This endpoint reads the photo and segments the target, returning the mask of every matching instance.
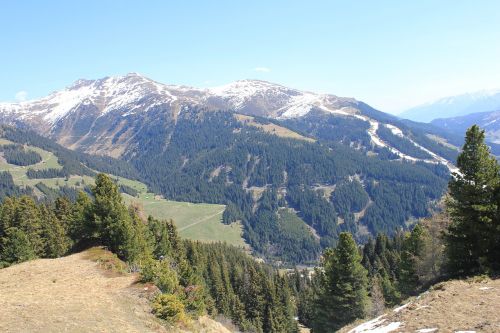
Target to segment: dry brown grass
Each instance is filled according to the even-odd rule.
[[[235,114],[235,118],[245,125],[256,127],[262,129],[264,132],[272,134],[280,137],[289,138],[311,142],[315,142],[315,140],[311,138],[306,137],[287,128],[271,123],[266,124],[262,124],[257,122],[254,117],[240,114]]]
[[[387,312],[383,318],[385,325],[394,322],[401,322],[401,326],[393,332],[416,332],[423,329],[436,329],[432,332],[447,332],[466,331],[500,333],[500,279],[476,278],[474,279],[449,281],[435,285],[431,290],[414,299],[410,300],[407,306],[397,312],[392,310]],[[340,332],[346,332],[358,325],[351,325]]]
[[[83,258],[97,263],[99,268],[103,269],[107,276],[114,274],[121,275],[128,273],[128,265],[117,257],[117,255],[109,251],[104,250],[102,247],[92,247],[82,253]]]
[[[230,332],[209,318],[204,318],[192,323],[188,329],[166,328],[161,321],[151,314],[150,299],[156,287],[137,284],[138,275],[125,273],[124,265],[112,254],[101,249],[95,248],[88,251],[56,259],[40,259],[16,265],[0,270],[0,332],[200,332],[213,333]]]

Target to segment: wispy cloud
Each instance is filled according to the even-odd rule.
[[[255,67],[253,70],[256,72],[266,73],[271,72],[271,69],[267,67]]]
[[[20,91],[15,94],[15,100],[19,102],[21,102],[26,101],[28,94],[26,91]]]

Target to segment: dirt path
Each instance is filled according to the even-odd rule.
[[[110,277],[105,275],[95,262],[84,259],[84,254],[76,254],[67,257],[56,259],[42,259],[24,263],[0,270],[0,332],[167,332],[150,312],[148,299],[140,296],[140,290],[132,286],[137,276],[127,275]]]
[[[204,222],[214,217],[223,213],[225,209],[225,208],[220,211],[216,213],[203,218],[197,221],[183,227],[179,228],[178,229],[179,232],[187,229],[191,227]]]

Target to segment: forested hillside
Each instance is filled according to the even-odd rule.
[[[82,153],[69,150],[55,143],[48,138],[42,137],[31,131],[22,130],[7,126],[2,126],[0,130],[0,198],[25,194],[34,197],[38,200],[53,201],[61,195],[66,196],[72,200],[76,200],[78,190],[90,191],[88,186],[98,171],[112,173],[116,179],[122,176],[138,179],[137,173],[134,168],[125,162],[108,157],[92,156]],[[124,193],[137,194],[135,190],[121,181],[120,188]],[[124,180],[129,178],[120,178]]]
[[[99,173],[92,189],[92,197],[82,192],[74,203],[63,197],[59,198],[53,203],[37,203],[28,196],[7,198],[0,206],[0,268],[36,258],[54,258],[95,245],[104,245],[126,262],[129,270],[140,272],[142,281],[153,283],[161,292],[152,303],[153,311],[157,316],[173,324],[184,323],[205,314],[225,316],[244,331],[253,332],[298,332],[297,324],[293,317],[295,313],[286,277],[280,276],[273,268],[259,263],[239,249],[223,244],[204,244],[180,239],[172,221],[157,220],[152,217],[142,218],[143,212],[137,207],[132,205],[128,207],[124,204],[118,188],[108,176]]]
[[[228,205],[223,217],[225,224],[243,223],[245,239],[257,255],[285,264],[302,263],[315,263],[322,249],[334,245],[341,231],[351,231],[358,241],[365,241],[369,235],[381,232],[392,234],[399,229],[407,229],[407,220],[428,216],[433,208],[433,202],[438,201],[444,192],[448,176],[446,165],[406,161],[385,148],[372,146],[363,126],[366,122],[352,118],[342,118],[315,113],[300,119],[277,122],[262,118],[239,119],[231,112],[210,112],[194,109],[181,114],[173,128],[162,124],[149,127],[136,135],[137,147],[118,160],[108,157],[92,156],[66,149],[32,132],[6,127],[2,128],[2,137],[19,145],[32,145],[53,153],[62,167],[47,167],[35,169],[26,164],[28,179],[67,178],[72,175],[91,176],[100,171],[143,181],[154,192],[179,201],[214,203]],[[55,198],[57,193],[40,183],[35,188],[49,198]],[[6,193],[27,193],[33,190],[17,188],[6,182]],[[71,197],[76,199],[76,191],[67,186],[59,189]],[[292,136],[282,126],[288,127],[300,134]],[[134,194],[134,190],[122,185],[122,191]],[[359,139],[356,150],[351,147]]]
[[[449,183],[449,196],[446,201],[444,212],[419,222],[411,232],[399,233],[391,237],[382,233],[359,248],[349,233],[342,233],[336,248],[326,250],[323,254],[321,267],[315,270],[310,279],[307,272],[295,271],[292,275],[295,280],[294,287],[297,293],[299,319],[317,333],[327,333],[336,331],[358,318],[378,317],[365,325],[368,331],[390,331],[404,329],[402,322],[387,322],[381,317],[386,307],[393,307],[408,297],[417,295],[436,283],[451,278],[461,278],[484,274],[472,281],[487,280],[485,274],[497,279],[500,268],[500,243],[498,238],[500,227],[499,209],[500,167],[485,143],[485,132],[474,126],[467,131],[464,145],[457,161],[458,169]],[[445,325],[458,328],[459,323],[453,323],[453,318],[468,314],[450,312],[450,320],[424,317],[426,324],[439,329]],[[499,322],[484,321],[480,325],[477,321],[480,312],[473,312],[479,328],[494,332]],[[438,284],[434,290],[444,290],[446,284]],[[418,324],[420,319],[414,319],[407,326]],[[476,298],[481,298],[477,293],[466,291]],[[491,304],[480,303],[490,311]],[[468,303],[463,306],[472,309],[472,304]],[[400,307],[394,311],[398,312],[405,307]],[[462,302],[470,301],[462,298]]]
[[[91,194],[90,188],[94,183],[94,176],[97,170],[102,169],[127,175],[135,169],[125,162],[106,157],[96,157],[70,151],[65,155],[66,149],[44,138],[39,138],[36,134],[10,128],[11,134],[9,138],[23,142],[22,144],[0,137],[0,199],[10,196],[26,194],[42,202],[54,202],[58,197],[63,196],[74,202],[77,198],[79,190]],[[117,185],[127,203],[132,203],[143,207],[147,213],[159,218],[174,219],[182,237],[207,242],[214,242],[221,241],[240,247],[248,247],[242,237],[241,223],[236,223],[229,225],[220,223],[226,206],[206,203],[196,204],[167,200],[160,195],[149,192],[145,184],[136,180],[122,177],[113,173],[109,174]],[[15,152],[16,160],[8,159],[6,152]],[[109,160],[110,164],[100,165],[101,160]],[[38,156],[36,160],[22,157]],[[48,141],[49,145],[41,145],[44,141]],[[42,150],[39,146],[47,148]],[[90,169],[88,165],[95,167]]]
[[[400,228],[405,229],[408,219],[428,216],[433,202],[440,199],[444,192],[449,174],[446,166],[421,162],[406,162],[385,149],[376,150],[375,157],[367,154],[373,147],[363,148],[370,141],[361,139],[362,148],[355,149],[343,144],[341,137],[316,136],[320,142],[282,137],[240,121],[230,112],[209,112],[191,110],[180,115],[175,127],[157,126],[137,135],[138,148],[123,157],[134,165],[150,188],[166,197],[184,201],[220,203],[229,205],[223,218],[226,224],[242,220],[245,228],[245,238],[258,254],[288,262],[307,262],[316,260],[320,249],[334,244],[340,232],[349,231],[355,234],[358,240],[364,240],[371,233],[383,232],[392,234]],[[278,222],[279,209],[291,208],[313,231],[317,238],[306,236],[298,237],[288,226]],[[325,123],[324,132],[348,136],[349,130],[337,131],[336,124]],[[298,125],[297,119],[291,128],[299,130],[306,135],[321,133],[321,129],[312,131]],[[254,122],[265,124],[270,122],[265,119],[255,118]],[[335,123],[340,118],[332,117]],[[337,196],[336,185],[340,189]]]

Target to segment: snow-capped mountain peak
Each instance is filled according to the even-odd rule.
[[[159,99],[165,102],[169,102],[177,99],[169,91],[166,86],[135,73],[131,73],[124,76],[108,77],[96,80],[91,80],[81,79],[76,81],[71,85],[63,90],[54,92],[47,96],[37,100],[29,101],[18,103],[0,103],[0,112],[4,114],[15,114],[22,119],[37,118],[41,118],[48,123],[53,124],[58,120],[65,116],[80,105],[87,105],[92,104],[96,106],[102,114],[125,107],[138,102],[148,96],[158,96]]]
[[[290,88],[281,85],[259,80],[239,80],[226,85],[205,89],[176,85],[168,85],[157,82],[137,73],[130,73],[123,76],[116,76],[93,80],[81,79],[64,89],[53,93],[40,99],[18,103],[0,103],[0,115],[4,118],[14,118],[18,120],[42,120],[51,126],[69,114],[81,105],[94,105],[101,115],[117,111],[127,115],[138,110],[146,112],[153,107],[160,105],[170,106],[174,103],[181,105],[201,105],[213,109],[232,109],[242,113],[277,118],[290,118],[303,116],[314,108],[330,112],[344,114],[353,112],[344,110],[358,102],[353,99],[342,98],[332,95],[318,94]]]
[[[347,111],[346,108],[358,102],[353,99],[343,98],[328,94],[321,94],[289,88],[281,85],[259,80],[241,80],[222,86],[208,89],[209,93],[214,97],[223,99],[232,109],[246,113],[253,114],[258,114],[258,109],[264,109],[268,110],[266,115],[276,118],[292,118],[301,117],[305,115],[315,108],[328,112],[343,114],[352,114],[353,110]]]
[[[59,142],[76,149],[84,147],[93,153],[103,153],[118,156],[124,152],[135,132],[140,131],[151,123],[164,122],[174,126],[181,113],[193,107],[202,109],[208,112],[218,110],[232,110],[241,114],[278,119],[301,118],[313,111],[328,113],[343,117],[350,117],[365,122],[368,126],[367,133],[373,145],[388,149],[403,160],[421,161],[391,146],[379,137],[377,129],[385,124],[363,112],[359,102],[354,99],[303,91],[260,80],[240,80],[223,86],[205,89],[176,85],[165,85],[136,73],[130,73],[123,76],[107,77],[95,80],[79,80],[63,90],[55,92],[41,99],[19,103],[0,103],[0,123],[17,124],[35,129],[40,133],[58,138]],[[449,164],[446,160],[412,141],[417,148],[427,152],[431,157],[423,162]],[[393,125],[390,130],[396,135],[403,136],[403,132]]]

